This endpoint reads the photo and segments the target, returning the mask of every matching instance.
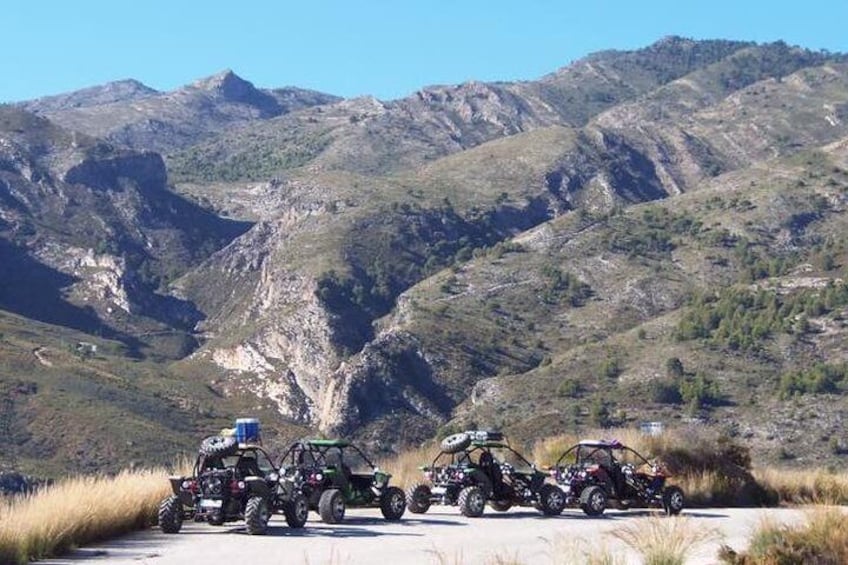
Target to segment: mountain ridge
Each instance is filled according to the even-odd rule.
[[[33,138],[0,158],[0,172],[15,183],[0,186],[0,229],[26,259],[46,262],[61,273],[95,271],[115,298],[122,279],[146,282],[148,294],[191,307],[183,315],[160,313],[155,328],[143,319],[158,310],[143,301],[130,302],[116,339],[148,339],[151,333],[172,335],[145,353],[158,352],[163,377],[206,385],[227,407],[250,406],[271,418],[275,434],[291,428],[354,435],[385,451],[468,425],[503,427],[525,441],[548,418],[545,434],[611,423],[633,425],[642,417],[675,423],[694,418],[728,433],[749,434],[762,457],[776,457],[779,441],[792,436],[797,458],[835,456],[828,442],[840,443],[837,423],[844,416],[841,282],[848,255],[835,234],[841,233],[848,137],[848,67],[845,55],[809,51],[783,43],[690,40],[671,36],[645,48],[592,54],[535,81],[425,87],[398,101],[298,97],[291,108],[274,116],[279,90],[256,89],[229,70],[172,92],[141,98],[168,102],[163,129],[122,127],[99,141],[120,102],[72,110],[91,135],[55,127],[26,113],[16,118]],[[50,202],[49,191],[78,190],[79,210],[92,210],[121,237],[76,243],[74,267],[61,263],[57,243],[52,254],[32,253],[33,234],[19,227],[27,202]],[[158,196],[169,184],[180,197],[157,209],[142,203],[121,212],[105,200],[125,193],[144,202],[147,182]],[[818,405],[821,438],[807,447],[797,442],[797,414]],[[132,251],[146,240],[160,245],[165,261],[134,261]],[[809,384],[806,370],[823,363],[831,375],[825,390]],[[83,300],[72,280],[52,285],[58,300]],[[747,300],[756,322],[719,310]],[[207,120],[175,134],[198,103]],[[676,357],[682,374],[667,375],[662,363]],[[770,299],[781,319],[753,307]],[[94,319],[107,319],[106,304],[92,303]],[[722,327],[693,330],[702,315]],[[764,407],[788,421],[751,416]],[[34,226],[42,241],[65,238]],[[759,350],[747,349],[742,323]],[[46,226],[74,222],[50,215]]]

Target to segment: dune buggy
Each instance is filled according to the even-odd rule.
[[[584,440],[565,451],[550,471],[565,494],[567,507],[579,507],[589,516],[601,516],[609,503],[619,509],[638,507],[662,508],[669,515],[679,514],[684,506],[684,493],[679,487],[665,484],[669,473],[661,466],[651,463],[639,453],[615,440],[609,441]]]
[[[386,520],[399,520],[405,512],[406,504],[404,492],[398,487],[389,485],[390,474],[380,470],[357,446],[347,440],[339,439],[311,439],[295,442],[282,457],[281,464],[285,478],[305,496],[309,509],[316,511],[325,523],[337,523],[343,520],[346,507],[379,507]]]
[[[279,470],[265,451],[257,445],[239,445],[234,437],[213,436],[203,440],[191,477],[173,476],[169,478],[173,492],[160,503],[158,514],[160,528],[166,533],[179,533],[184,519],[208,522],[212,525],[221,525],[226,522],[244,520],[248,534],[265,534],[270,516],[274,513],[283,513],[289,527],[302,528],[308,518],[308,509],[305,497],[286,481],[282,481]]]
[[[425,513],[432,504],[457,505],[462,514],[469,517],[482,516],[486,502],[496,511],[505,512],[513,506],[531,506],[548,516],[561,514],[565,504],[564,494],[557,486],[545,482],[547,475],[537,469],[505,441],[502,433],[487,431],[470,431],[449,436],[441,442],[441,451],[429,466],[422,467],[426,482],[414,485],[407,492],[407,505],[412,513]]]

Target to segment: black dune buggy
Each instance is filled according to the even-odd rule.
[[[266,452],[257,445],[239,445],[234,437],[212,436],[203,440],[191,477],[173,476],[169,478],[174,493],[160,503],[158,514],[160,528],[166,533],[176,533],[180,531],[184,518],[216,525],[244,519],[248,534],[264,534],[270,517],[274,513],[283,513],[289,527],[302,528],[308,518],[308,506],[302,494],[281,478],[280,472]]]
[[[379,507],[386,520],[399,520],[405,512],[406,504],[404,492],[398,487],[388,485],[391,475],[382,471],[368,459],[362,451],[348,440],[338,439],[310,439],[294,443],[280,460],[284,478],[305,496],[309,509],[317,512],[325,523],[337,523],[343,520],[346,507]]]
[[[434,504],[457,505],[462,514],[469,517],[482,516],[486,502],[496,511],[505,512],[513,506],[532,506],[547,516],[561,514],[565,504],[564,494],[557,486],[545,482],[547,475],[539,470],[505,442],[502,433],[487,431],[470,431],[449,436],[441,442],[441,451],[429,466],[422,467],[427,482],[414,485],[407,492],[407,505],[412,513],[424,513]]]
[[[639,453],[615,440],[609,441],[584,440],[566,450],[551,469],[551,474],[565,493],[567,506],[580,508],[589,516],[600,516],[609,504],[619,509],[638,507],[662,508],[669,515],[678,515],[684,507],[684,493],[679,487],[665,484],[668,474],[663,467],[651,463]]]

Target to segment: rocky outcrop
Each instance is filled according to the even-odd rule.
[[[158,92],[137,83],[124,81],[87,89],[57,97],[22,103],[22,107],[47,117],[62,126],[138,150],[153,150],[166,153],[181,148],[190,146],[219,132],[261,120],[269,119],[297,109],[339,101],[338,97],[301,89],[284,89],[270,90],[260,89],[227,70],[170,92]]]

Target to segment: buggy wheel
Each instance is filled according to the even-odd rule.
[[[426,513],[431,504],[431,490],[429,486],[424,484],[418,483],[409,488],[406,493],[406,504],[411,513],[418,514]]]
[[[449,454],[458,452],[463,450],[469,446],[471,442],[471,437],[465,432],[461,433],[453,434],[444,438],[440,444],[442,451]]]
[[[498,512],[505,512],[509,510],[512,506],[511,502],[507,500],[506,501],[500,500],[490,500],[489,504],[491,508]]]
[[[321,493],[318,505],[319,514],[325,523],[337,523],[343,520],[345,512],[345,501],[342,492],[337,489],[328,489]]]
[[[581,492],[580,499],[580,504],[585,514],[592,517],[599,516],[605,511],[607,499],[605,491],[597,485],[593,485],[586,488]]]
[[[178,496],[172,495],[162,500],[159,506],[158,513],[158,522],[161,529],[164,533],[178,533],[181,528],[183,520],[183,511],[182,504]]]
[[[235,437],[227,436],[210,436],[203,440],[199,449],[200,454],[207,457],[214,456],[226,457],[235,453],[239,447]]]
[[[307,523],[309,509],[307,501],[301,492],[293,492],[290,499],[285,505],[284,510],[284,514],[287,525],[291,528],[301,528]]]
[[[385,519],[391,521],[399,520],[404,514],[406,507],[406,501],[404,493],[399,487],[391,486],[385,489],[381,495],[380,504],[381,511]]]
[[[561,489],[552,484],[547,483],[542,485],[539,492],[540,505],[539,509],[545,516],[553,516],[561,514],[565,506],[565,496]]]
[[[459,493],[458,500],[458,505],[462,514],[468,517],[478,517],[483,514],[486,502],[486,498],[482,490],[477,486],[470,486],[465,488]]]
[[[267,500],[263,497],[259,496],[253,496],[248,501],[245,510],[245,522],[248,534],[253,535],[260,535],[265,533],[267,529],[267,525],[270,517],[270,513]]]
[[[663,501],[663,508],[666,514],[671,515],[678,515],[683,510],[685,502],[683,490],[676,486],[669,486],[664,489],[662,497]]]

